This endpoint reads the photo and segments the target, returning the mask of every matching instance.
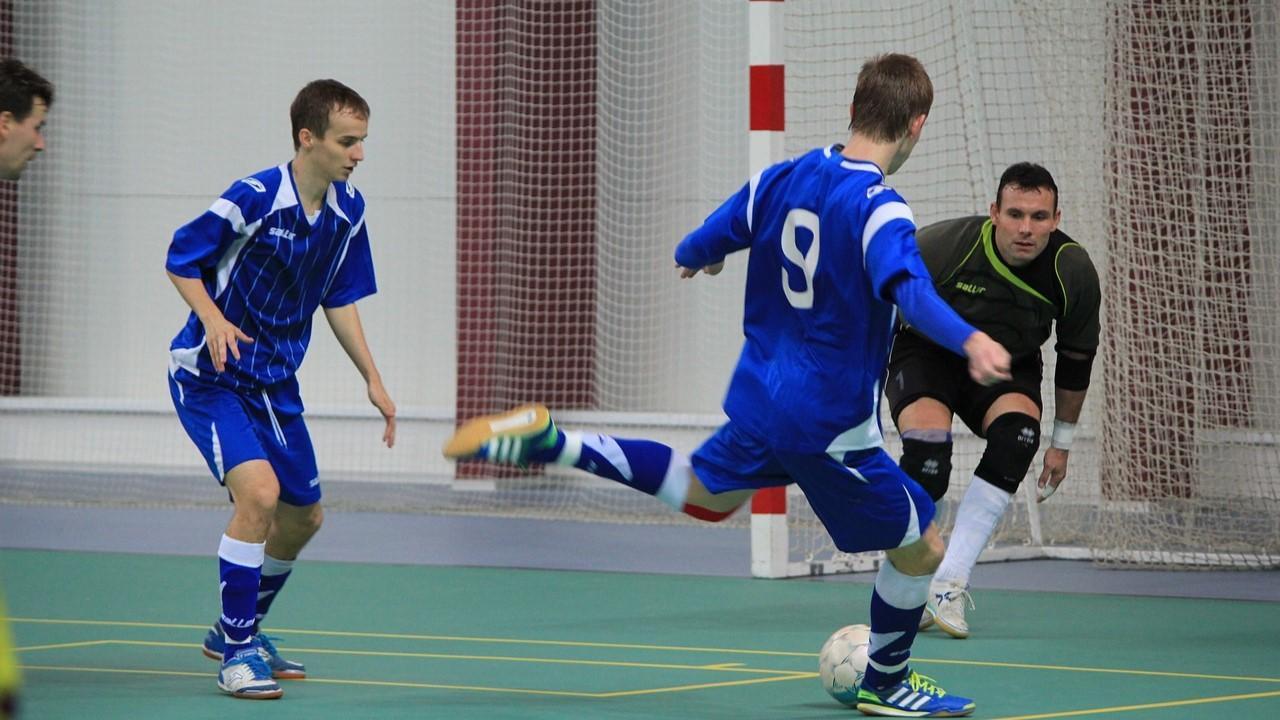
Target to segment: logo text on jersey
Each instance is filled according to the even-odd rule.
[[[253,188],[256,192],[265,193],[266,189],[262,182],[255,178],[250,177],[240,180],[244,183]]]
[[[286,240],[293,240],[296,236],[295,232],[279,227],[272,227],[268,229],[268,235],[281,237]]]
[[[968,283],[958,281],[954,284],[956,288],[962,291],[970,294],[979,295],[985,293],[986,289],[985,287]]]

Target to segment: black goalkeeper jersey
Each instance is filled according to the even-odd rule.
[[[1100,288],[1096,271],[1085,249],[1060,230],[1052,233],[1044,251],[1031,264],[1018,268],[1009,267],[1001,258],[993,240],[993,223],[983,215],[934,223],[917,231],[917,243],[940,296],[970,323],[1002,344],[1015,360],[1037,352],[1051,334],[1052,323],[1057,322],[1057,351],[1072,351],[1093,356],[1099,343]]]

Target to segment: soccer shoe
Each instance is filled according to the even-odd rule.
[[[526,405],[504,413],[476,418],[465,423],[445,444],[442,452],[446,458],[457,460],[478,459],[500,464],[523,466],[527,465],[529,456],[535,451],[549,447],[556,442],[557,433],[547,408],[542,405]]]
[[[903,681],[881,692],[862,687],[858,690],[856,709],[867,715],[897,717],[960,717],[970,715],[977,705],[971,699],[948,694],[930,678],[911,671]]]
[[[255,636],[243,649],[239,650],[229,659],[222,663],[218,677],[218,688],[236,698],[249,699],[275,699],[283,696],[283,690],[271,676],[271,671],[263,657],[261,645]]]
[[[968,585],[947,580],[934,580],[930,586],[930,595],[920,625],[921,630],[934,624],[954,638],[963,639],[968,637],[970,633],[965,617],[965,608],[966,602],[971,610],[975,606],[968,590]]]
[[[264,660],[272,672],[272,677],[279,680],[302,679],[306,678],[306,673],[304,664],[282,658],[278,652],[270,636],[260,632],[256,637]],[[203,653],[211,659],[222,661],[224,656],[225,638],[219,619],[212,627],[206,635],[202,649]]]

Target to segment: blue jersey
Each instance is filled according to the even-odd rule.
[[[702,268],[737,250],[750,249],[744,302],[744,345],[724,402],[725,413],[736,423],[781,452],[839,452],[877,447],[883,444],[877,404],[895,325],[894,285],[905,278],[930,278],[915,246],[913,213],[897,192],[883,184],[883,173],[875,164],[844,159],[838,146],[819,149],[763,170],[678,245],[675,262],[684,267]]]
[[[313,315],[318,307],[343,307],[377,291],[364,216],[364,199],[352,184],[336,182],[329,186],[320,214],[310,222],[300,204],[289,162],[234,182],[206,212],[176,231],[167,254],[166,268],[177,276],[203,279],[206,290],[226,319],[255,341],[240,345],[241,360],[229,357],[224,373],[214,373],[201,321],[193,313],[171,344],[171,371],[178,377],[189,377],[248,393],[273,388],[271,402],[277,411],[292,414],[303,411],[294,378],[309,345]]]

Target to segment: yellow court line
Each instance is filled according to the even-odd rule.
[[[335,637],[483,643],[546,646],[621,649],[681,652],[715,653],[788,657],[816,658],[817,652],[800,652],[615,643],[434,635],[315,630],[275,628],[275,633]],[[1110,668],[1091,668],[1025,663],[1011,663],[971,660],[934,659],[915,657],[912,662],[972,666],[1073,672],[1106,673],[1140,676],[1280,683],[1280,678],[1271,677],[1233,676],[1162,671],[1156,671]],[[77,625],[149,628],[206,629],[205,625],[171,624],[130,621],[106,621],[69,619],[9,618],[14,623]]]
[[[36,670],[41,671],[61,671],[118,674],[134,674],[188,677],[211,678],[212,672],[173,671],[167,670],[143,670],[112,668],[36,665],[22,664],[21,668],[24,672]]]
[[[1136,705],[1104,707],[1092,709],[1038,714],[1000,717],[992,720],[1045,720],[1051,718],[1063,718],[1116,713],[1143,710],[1168,708],[1202,704],[1218,703],[1261,698],[1280,697],[1280,690],[1256,693],[1222,696],[1179,701],[1169,701]]]
[[[13,649],[18,652],[42,650],[61,649],[95,646],[115,643],[115,640],[93,640],[91,641],[81,641],[42,645],[18,647]]]
[[[599,694],[567,691],[558,691],[492,687],[387,681],[355,680],[343,680],[308,677],[305,682],[309,684],[327,684],[410,688],[423,689],[473,690],[490,692],[596,698]],[[23,665],[23,671],[61,671],[118,674],[153,675],[210,678],[211,674],[207,672],[201,673],[182,671],[150,670],[61,666]]]
[[[719,687],[737,686],[796,679],[811,679],[816,673],[795,673],[791,675],[692,685],[613,692],[584,692],[445,684],[398,681],[348,680],[307,677],[306,684],[323,684],[431,689],[458,690],[528,695],[538,695],[600,699],[628,696],[688,691]],[[144,670],[63,666],[23,665],[25,671],[54,671],[171,676],[208,678],[211,674],[184,671]]]
[[[773,682],[816,678],[819,674],[808,672],[798,672],[790,675],[720,682],[649,689],[608,692],[595,694],[594,697],[605,698],[612,698],[667,693],[736,686],[752,685]]]
[[[1087,673],[1116,674],[1191,679],[1227,680],[1272,683],[1280,683],[1280,678],[1231,675],[1232,676],[1166,671],[1154,671],[1082,667],[969,660],[931,659],[912,658],[912,663],[924,663],[1003,668],[1045,670]]]
[[[348,655],[352,656],[491,661],[543,664],[555,664],[654,669],[688,670],[771,675],[795,675],[798,671],[790,670],[741,667],[741,663],[717,665],[694,665],[667,663],[653,663],[552,658],[479,655],[439,653],[430,653],[309,648],[290,646],[290,653],[310,654]],[[113,644],[152,647],[198,648],[199,644],[155,641],[121,640],[100,640],[89,644]]]
[[[289,634],[382,639],[463,642],[601,648],[651,650],[681,652],[724,653],[789,657],[817,658],[817,652],[799,652],[756,650],[736,648],[708,648],[700,647],[596,642],[438,635],[291,629],[274,627],[270,634]],[[14,623],[51,624],[208,630],[208,625],[196,625],[151,623],[131,621],[109,621],[31,618],[9,618]]]

